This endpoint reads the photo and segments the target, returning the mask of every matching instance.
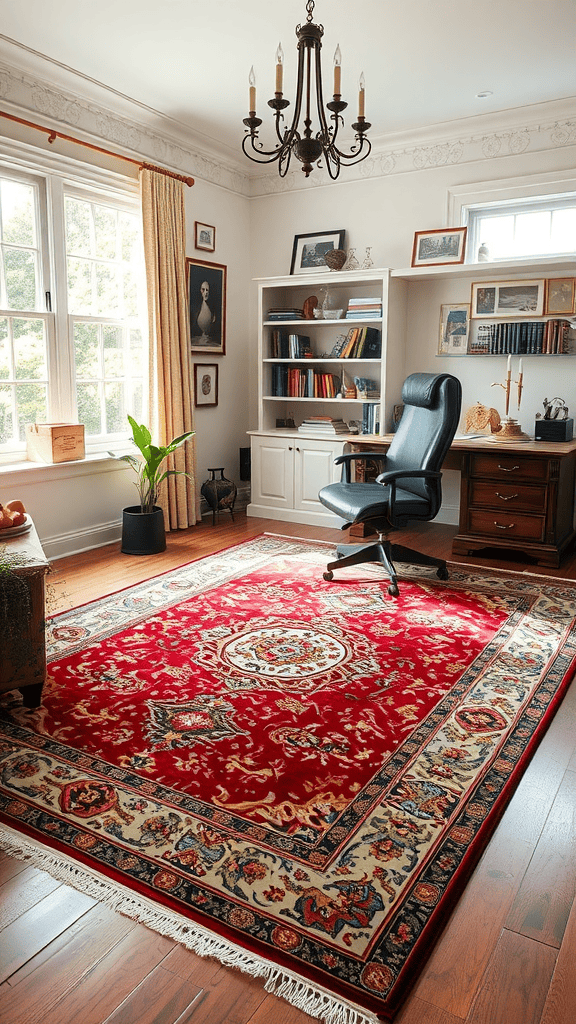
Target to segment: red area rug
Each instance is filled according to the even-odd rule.
[[[504,808],[572,676],[575,654],[576,587],[563,581],[454,565],[445,584],[423,569],[405,567],[399,599],[391,599],[378,566],[345,569],[332,584],[322,581],[327,547],[286,538],[264,536],[52,619],[49,625],[50,670],[41,709],[26,712],[17,693],[3,695],[0,758],[0,808],[6,831],[5,846],[197,950],[267,977],[268,988],[332,1024],[392,1018]]]

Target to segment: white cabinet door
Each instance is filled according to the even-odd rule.
[[[293,466],[295,442],[291,439],[271,437],[252,437],[252,503],[280,509],[294,507],[294,479]]]
[[[326,511],[318,499],[318,492],[323,486],[340,479],[341,467],[334,465],[334,459],[343,452],[344,444],[340,441],[326,441],[314,438],[295,441],[294,478],[294,507],[298,509],[318,511]]]

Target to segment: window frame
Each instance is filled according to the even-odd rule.
[[[53,153],[41,153],[31,146],[3,138],[0,156],[0,172],[2,176],[34,184],[36,188],[36,209],[40,234],[40,271],[42,279],[39,285],[40,299],[51,293],[51,310],[45,305],[35,313],[47,323],[47,357],[49,380],[47,422],[69,421],[77,416],[73,337],[73,319],[79,316],[67,311],[67,281],[65,223],[65,198],[67,194],[90,201],[101,201],[141,217],[139,182],[133,177]],[[130,431],[87,439],[86,454],[93,457],[110,450],[124,450],[129,442]],[[26,461],[25,443],[20,442],[17,446],[0,452],[0,467]],[[147,361],[145,357],[143,389],[143,402],[147,399]],[[144,308],[142,314],[143,337],[147,334],[147,316]],[[0,310],[0,315],[17,316],[20,311]]]

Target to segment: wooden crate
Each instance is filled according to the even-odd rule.
[[[84,424],[59,423],[49,424],[39,424],[27,424],[26,429],[27,456],[30,461],[49,463],[58,463],[83,459],[85,455]]]

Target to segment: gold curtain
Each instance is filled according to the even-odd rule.
[[[187,287],[186,281],[184,184],[178,180],[145,168],[140,173],[150,332],[149,389],[150,427],[153,439],[162,446],[194,427],[188,332]],[[167,467],[187,473],[191,476],[171,476],[163,483],[160,501],[164,513],[166,529],[185,528],[196,523],[195,478],[195,440],[193,436],[170,456]]]

